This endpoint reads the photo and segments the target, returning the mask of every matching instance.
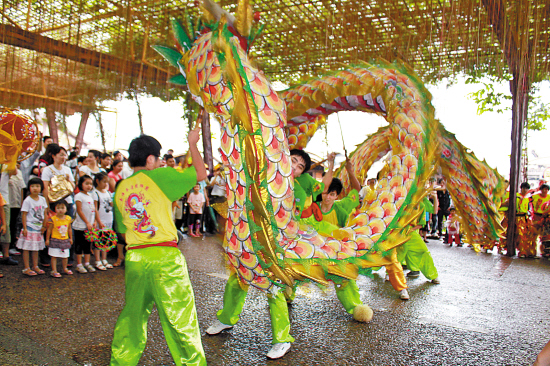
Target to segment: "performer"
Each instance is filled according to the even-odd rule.
[[[302,150],[295,149],[290,151],[292,163],[292,172],[295,182],[295,211],[298,217],[309,202],[323,192],[326,182],[332,180],[335,153],[329,154],[329,169],[321,183],[306,173],[311,168],[311,160],[308,154]],[[284,293],[280,291],[276,295],[267,294],[272,328],[272,342],[273,346],[267,354],[267,358],[274,359],[283,357],[288,351],[294,339],[290,334],[290,322],[288,312],[287,300]],[[210,335],[215,335],[227,329],[231,329],[238,321],[249,287],[240,282],[236,273],[231,273],[225,288],[223,309],[217,312],[217,319],[205,332]],[[347,286],[348,290],[354,291],[353,286]]]
[[[429,280],[436,285],[440,283],[437,270],[433,262],[433,259],[424,241],[417,230],[425,225],[425,215],[421,215],[422,218],[418,225],[413,228],[415,231],[411,233],[411,238],[397,249],[397,255],[400,262],[405,261],[410,271],[407,275],[407,277],[414,278],[419,277],[420,271]],[[421,204],[423,205],[425,211],[433,213],[434,207],[428,199],[424,198]]]
[[[302,212],[303,222],[312,226],[320,233],[324,235],[329,236],[337,229],[345,226],[347,221],[353,210],[359,206],[359,191],[361,187],[354,173],[350,163],[347,161],[345,167],[348,173],[353,188],[347,196],[340,200],[336,200],[343,190],[343,183],[337,178],[333,178],[328,187],[311,206]],[[348,313],[354,316],[357,321],[366,322],[372,320],[372,312],[361,302],[358,288],[355,280],[340,279],[341,281],[334,282],[336,293],[338,298]]]
[[[517,244],[518,253],[518,257],[523,258],[527,257],[531,258],[536,255],[536,245],[532,225],[532,221],[529,216],[529,211],[530,197],[529,192],[530,184],[525,182],[520,185],[520,192],[517,193],[516,202],[517,206],[516,219]]]
[[[536,194],[532,197],[533,211],[533,226],[535,229],[535,236],[541,236],[541,254],[545,257],[550,257],[550,233],[548,232],[550,228],[550,221],[549,217],[550,209],[550,196],[548,192],[550,188],[547,184],[540,185],[540,193]]]
[[[509,190],[508,191],[509,185],[509,181],[505,180],[506,191],[498,212],[502,214],[501,225],[505,231],[503,235],[505,238],[507,229],[508,217],[508,212]],[[505,239],[500,239],[498,242],[488,243],[483,246],[486,251],[487,252],[491,250],[496,246],[498,247],[498,253],[503,254],[506,250],[506,243]]]
[[[176,365],[206,365],[197,317],[193,290],[189,280],[186,262],[177,245],[177,233],[172,218],[172,202],[180,198],[199,181],[205,179],[207,175],[202,158],[196,146],[199,139],[199,129],[189,132],[188,139],[193,163],[193,167],[180,172],[170,168],[159,169],[161,144],[151,136],[142,135],[131,142],[129,149],[129,161],[134,170],[134,175],[120,182],[115,194],[114,209],[118,229],[125,237],[128,251],[126,256],[125,279],[126,290],[125,305],[115,326],[112,346],[111,365],[137,365],[145,346],[147,338],[147,323],[154,304],[156,304],[166,340]]]
[[[345,226],[348,219],[354,210],[359,204],[359,199],[358,188],[361,188],[360,184],[355,175],[350,162],[346,161],[345,168],[353,188],[347,196],[340,200],[336,201],[343,189],[342,182],[336,178],[333,179],[326,192],[322,194],[320,203],[314,203],[307,209],[303,211],[302,217],[306,217],[305,222],[311,225],[320,233],[327,236],[331,236],[334,230]],[[362,321],[360,316],[361,306],[356,310],[356,306],[363,305],[359,298],[358,289],[354,279],[348,281],[344,281],[340,284],[335,283],[337,296],[348,313],[354,315],[355,320]],[[384,266],[387,274],[387,278],[403,300],[409,300],[408,288],[402,266],[397,259],[396,250],[387,256],[392,259],[392,263]],[[376,193],[373,185],[370,187],[371,191],[364,197],[368,200],[374,200]]]

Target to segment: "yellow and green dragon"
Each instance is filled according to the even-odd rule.
[[[343,67],[279,93],[248,56],[248,48],[260,30],[255,27],[250,2],[241,0],[234,16],[205,1],[202,6],[203,16],[199,23],[172,21],[176,41],[176,49],[159,45],[154,48],[181,72],[170,81],[187,85],[194,98],[221,122],[221,157],[229,168],[227,179],[228,218],[223,244],[230,268],[243,283],[270,292],[293,287],[297,282],[308,280],[323,284],[330,280],[353,279],[375,267],[390,263],[392,250],[409,239],[413,225],[422,213],[419,203],[426,195],[425,183],[439,165],[448,180],[448,187],[462,216],[470,243],[483,244],[498,239],[501,231],[497,210],[504,192],[503,181],[499,174],[466,150],[435,118],[430,94],[414,71],[400,61],[391,63],[380,60]],[[381,115],[389,125],[367,139],[350,157],[356,174],[361,181],[372,163],[388,153],[388,167],[379,182],[374,199],[364,203],[359,213],[350,217],[346,226],[328,238],[301,224],[294,215],[294,183],[291,172],[290,148],[303,148],[329,114],[345,110],[357,110]],[[346,182],[347,176],[341,172],[341,178]]]

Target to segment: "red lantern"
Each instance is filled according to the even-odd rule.
[[[16,163],[24,160],[30,157],[38,147],[40,135],[36,122],[30,117],[12,110],[5,108],[0,108],[0,164],[7,164],[9,170],[15,169]]]

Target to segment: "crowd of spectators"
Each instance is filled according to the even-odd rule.
[[[117,230],[113,218],[113,196],[118,183],[134,173],[120,150],[110,153],[91,150],[83,157],[76,147],[68,150],[54,142],[51,137],[45,136],[35,154],[18,164],[15,171],[2,170],[0,177],[0,220],[0,241],[2,248],[0,255],[0,265],[18,265],[22,255],[24,267],[23,275],[33,276],[45,273],[44,269],[50,268],[52,277],[60,277],[61,273],[72,274],[73,260],[79,273],[88,273],[120,266],[124,264],[125,244],[122,236],[117,235],[117,246],[108,254],[117,260],[110,264],[106,252],[98,250],[83,237],[87,230]],[[212,176],[212,182],[204,181],[196,188],[174,203],[174,219],[178,230],[184,235],[198,236],[216,232],[218,215],[210,208],[209,198],[218,203],[225,199],[225,183],[220,165]],[[162,159],[162,165],[180,170],[185,166],[185,157],[175,158],[171,149]],[[57,258],[61,258],[62,273],[57,272]],[[68,225],[62,220],[70,217]],[[187,201],[199,203],[191,206]]]

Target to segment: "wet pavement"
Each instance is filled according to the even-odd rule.
[[[270,347],[271,336],[267,302],[264,294],[256,290],[250,290],[240,322],[230,331],[217,336],[203,336],[203,344],[209,365],[530,365],[550,337],[550,261],[543,259],[512,259],[495,254],[476,253],[466,247],[454,248],[432,239],[428,245],[440,275],[441,285],[430,284],[423,276],[409,281],[411,300],[402,302],[389,283],[384,281],[384,270],[374,274],[374,278],[362,277],[358,280],[362,300],[374,309],[374,318],[369,324],[357,323],[343,310],[332,288],[324,290],[312,285],[301,287],[290,310],[292,333],[296,340],[288,354],[280,360],[268,361],[265,356]],[[58,279],[46,276],[24,277],[19,266],[0,266],[5,278],[0,279],[0,365],[108,365],[113,328],[124,301],[124,269],[118,268],[99,273],[68,276]],[[222,303],[226,273],[218,237],[186,238],[182,249],[188,262],[191,280],[194,287],[201,330],[203,335]],[[172,360],[164,339],[158,315],[153,311],[149,324],[149,338],[140,365],[173,365]]]

